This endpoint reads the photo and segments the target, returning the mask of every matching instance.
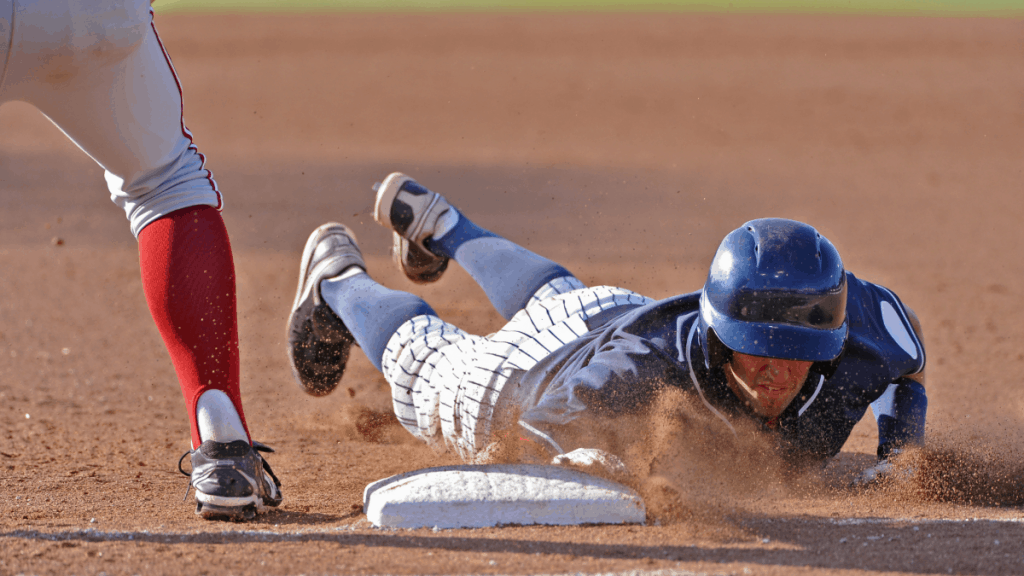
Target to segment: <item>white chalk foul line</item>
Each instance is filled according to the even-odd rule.
[[[360,526],[350,525],[327,529],[288,530],[284,531],[270,530],[239,530],[184,532],[156,532],[148,530],[134,531],[103,531],[95,529],[74,530],[50,532],[33,530],[18,530],[0,533],[0,538],[14,538],[49,541],[58,541],[79,540],[113,542],[120,541],[131,542],[144,541],[168,543],[207,541],[212,538],[235,542],[300,541],[311,536],[336,535],[341,533],[367,529],[383,532],[393,532],[393,530],[377,530],[368,523],[364,523]]]
[[[684,570],[663,569],[650,571],[638,570],[634,570],[619,572],[597,573],[570,573],[554,574],[536,575],[539,576],[726,576],[730,574],[735,574],[734,572],[726,573],[718,573],[696,572]]]
[[[998,519],[973,517],[975,518],[957,519],[943,519],[899,518],[831,518],[826,520],[831,524],[844,526],[849,525],[901,524],[912,525],[964,524],[969,524],[978,522],[1001,523],[1015,524],[1024,523],[1024,517],[1020,518],[1008,518]]]
[[[88,529],[60,531],[18,530],[0,533],[0,538],[13,538],[46,541],[58,541],[79,540],[111,542],[121,541],[130,542],[144,541],[166,543],[207,542],[212,539],[234,542],[302,541],[311,537],[334,535],[367,531],[388,534],[400,534],[407,530],[374,527],[364,520],[348,525],[329,528],[313,528],[298,530],[240,530],[177,532],[163,532],[146,530],[136,531],[103,531],[92,528]],[[842,526],[896,524],[910,526],[987,523],[1008,524],[1024,524],[1024,517],[996,519],[988,518],[945,519],[941,518],[870,518],[775,518],[773,522],[823,523]],[[656,571],[644,574],[661,574]]]

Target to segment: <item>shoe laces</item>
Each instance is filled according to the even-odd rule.
[[[195,449],[186,452],[179,458],[178,465],[178,469],[181,474],[190,478],[183,500],[186,500],[192,488],[191,477],[191,472],[186,472],[183,468],[183,462],[186,456],[189,456],[195,452]],[[281,482],[271,468],[268,461],[260,455],[263,469],[273,480],[277,488],[280,489]],[[274,449],[267,445],[258,441],[253,440],[251,443],[252,447],[258,452],[269,453],[275,453]]]
[[[261,456],[260,456],[263,466],[264,471],[268,473],[274,481],[277,488],[281,488],[281,482],[272,470],[267,460]],[[274,449],[267,445],[257,441],[252,441],[252,445],[255,450],[259,452],[270,453],[275,453]]]

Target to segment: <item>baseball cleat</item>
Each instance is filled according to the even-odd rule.
[[[297,382],[304,391],[315,396],[323,396],[333,391],[342,377],[354,338],[342,321],[321,298],[320,281],[339,275],[353,265],[366,270],[365,264],[354,234],[346,226],[336,223],[327,223],[317,228],[308,239],[303,253],[298,286],[288,325],[288,352],[293,374]]]
[[[443,196],[424,187],[408,176],[397,172],[387,176],[383,182],[375,186],[376,194],[374,217],[377,222],[394,232],[392,254],[399,267],[411,281],[418,283],[429,283],[438,280],[448,266],[449,258],[435,254],[426,247],[425,241],[431,237],[441,216],[453,209]]]
[[[228,443],[209,441],[203,442],[198,449],[185,453],[179,461],[179,471],[190,477],[190,488],[194,488],[197,506],[195,513],[207,519],[250,520],[255,518],[256,513],[265,511],[267,507],[277,507],[282,501],[283,497],[280,491],[280,483],[268,464],[257,451],[274,452],[271,448],[255,441],[251,446],[247,441],[240,440]],[[191,473],[185,472],[180,465],[187,455],[191,456]]]

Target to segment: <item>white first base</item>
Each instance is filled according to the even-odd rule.
[[[379,527],[396,528],[475,528],[508,525],[559,525],[644,523],[646,514],[643,500],[633,490],[614,482],[558,466],[503,464],[499,465],[467,465],[430,468],[397,475],[369,484],[364,491],[364,510],[370,522]]]

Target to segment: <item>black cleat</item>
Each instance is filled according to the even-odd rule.
[[[336,223],[327,223],[317,228],[308,239],[303,254],[298,287],[288,325],[288,352],[293,375],[302,389],[311,395],[322,396],[332,392],[342,377],[354,339],[342,321],[321,298],[320,281],[339,275],[351,266],[357,266],[365,271],[366,267],[354,235],[346,226]]]
[[[283,497],[280,490],[280,482],[267,463],[258,452],[274,452],[267,446],[254,441],[252,445],[245,441],[240,440],[228,443],[209,441],[203,442],[200,447],[185,454],[179,461],[179,470],[190,478],[190,487],[195,489],[195,496],[197,505],[195,513],[207,519],[253,520],[257,513],[265,511],[267,507],[277,507],[282,501]],[[181,467],[181,463],[187,455],[191,455],[192,473],[185,472]]]

